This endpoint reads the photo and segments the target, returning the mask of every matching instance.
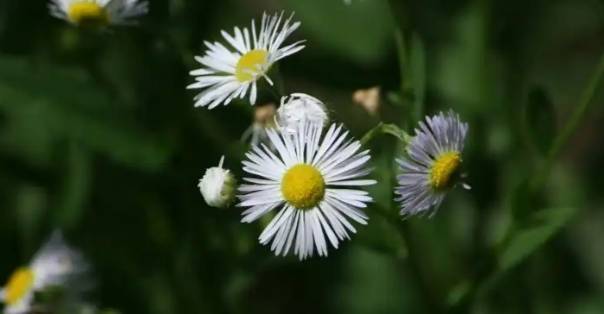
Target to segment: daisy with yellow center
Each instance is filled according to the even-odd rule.
[[[239,189],[240,206],[248,208],[243,212],[242,222],[250,223],[277,209],[275,216],[259,237],[260,243],[266,245],[270,243],[271,249],[277,255],[287,255],[291,248],[301,260],[313,255],[315,251],[321,256],[328,256],[328,244],[337,249],[341,241],[349,238],[349,232],[355,233],[356,229],[348,220],[353,220],[361,224],[366,224],[367,218],[362,209],[373,199],[359,187],[375,184],[376,180],[362,179],[371,171],[366,167],[370,159],[369,150],[361,151],[361,145],[358,141],[348,139],[348,133],[341,126],[331,125],[324,135],[322,125],[301,123],[295,133],[282,129],[271,129],[267,131],[274,151],[265,146],[256,146],[246,155],[247,159],[243,163],[243,169],[248,175]]]
[[[302,40],[283,47],[285,39],[300,26],[300,22],[292,22],[293,13],[288,19],[284,20],[282,14],[263,15],[258,32],[255,22],[251,21],[251,29],[235,27],[233,35],[222,30],[221,34],[231,47],[227,47],[219,42],[203,42],[208,49],[203,56],[194,57],[201,64],[202,68],[189,72],[197,81],[186,88],[191,89],[199,89],[203,91],[195,97],[195,106],[212,109],[222,104],[227,105],[234,99],[239,98],[243,99],[249,94],[249,103],[255,104],[257,96],[257,82],[262,76],[269,84],[273,84],[267,74],[269,70],[274,63],[303,49]]]
[[[34,257],[28,266],[18,268],[9,277],[7,282],[0,292],[0,300],[5,304],[4,309],[4,313],[11,314],[17,314],[28,313],[31,308],[35,292],[41,291],[49,287],[66,285],[69,279],[82,274],[85,270],[84,263],[80,254],[67,247],[59,233],[55,233],[51,238],[40,250]]]
[[[67,21],[75,25],[81,26],[98,27],[106,27],[110,25],[115,25],[132,24],[134,18],[144,15],[148,12],[148,2],[143,0],[51,0],[49,7],[51,14],[56,17]]]
[[[420,122],[419,129],[415,129],[415,135],[407,147],[407,155],[399,160],[400,173],[397,179],[399,184],[395,191],[398,196],[396,200],[401,202],[401,215],[406,216],[421,214],[433,215],[441,204],[446,194],[457,182],[462,161],[461,154],[464,147],[464,142],[469,128],[467,123],[462,123],[456,113],[450,111],[446,114],[441,113],[432,117],[426,117],[425,122]]]

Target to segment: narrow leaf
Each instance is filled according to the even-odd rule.
[[[539,249],[568,223],[576,212],[576,208],[567,208],[554,208],[542,210],[534,214],[529,224],[514,231],[499,255],[498,264],[501,271],[509,269],[520,263],[531,254]]]

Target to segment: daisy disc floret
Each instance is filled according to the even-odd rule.
[[[299,124],[305,123],[318,125],[322,127],[328,123],[328,115],[325,105],[318,99],[312,96],[302,93],[294,93],[289,96],[282,97],[280,106],[277,112],[277,118],[276,120],[279,127],[284,128],[290,132],[295,132]]]
[[[243,162],[243,168],[247,175],[239,189],[240,206],[248,208],[243,212],[243,222],[250,223],[276,210],[277,212],[259,238],[261,244],[269,245],[276,255],[287,255],[291,248],[301,260],[314,255],[315,250],[320,256],[328,256],[328,244],[337,249],[340,242],[356,231],[350,220],[366,225],[367,217],[362,210],[372,199],[362,187],[375,184],[375,180],[363,179],[371,172],[366,166],[370,159],[369,151],[361,149],[361,145],[358,141],[350,139],[342,126],[331,125],[323,135],[323,129],[320,125],[301,123],[295,133],[288,132],[283,129],[273,129],[267,130],[274,151],[263,145],[253,147]]]
[[[49,7],[52,16],[65,20],[75,25],[81,26],[102,27],[106,27],[110,25],[119,25],[132,24],[134,18],[144,15],[148,12],[148,2],[143,0],[51,0]]]
[[[204,42],[207,49],[204,55],[195,57],[196,61],[201,64],[202,68],[189,72],[197,81],[186,88],[191,89],[199,89],[203,90],[194,98],[196,107],[206,107],[212,109],[222,104],[227,105],[234,99],[239,98],[243,99],[249,94],[249,103],[255,104],[257,96],[257,83],[260,78],[264,78],[269,84],[273,84],[267,73],[274,63],[303,49],[303,40],[284,46],[285,40],[300,26],[300,22],[292,22],[293,14],[286,20],[282,13],[271,15],[263,14],[259,29],[256,28],[256,23],[252,20],[250,29],[235,27],[232,35],[224,31],[220,32],[227,43],[228,47],[219,42]]]
[[[29,312],[33,301],[35,292],[41,291],[52,286],[65,286],[72,279],[86,271],[86,266],[80,254],[67,246],[64,242],[61,233],[55,232],[50,239],[36,254],[29,265],[16,269],[9,277],[5,285],[0,292],[0,298],[5,305],[4,312],[10,314],[25,313]]]
[[[467,123],[461,122],[458,114],[450,110],[447,114],[443,113],[430,117],[419,123],[419,129],[415,129],[415,135],[407,147],[407,155],[398,160],[400,171],[398,178],[398,186],[395,191],[398,196],[396,200],[401,204],[401,215],[406,216],[421,214],[433,215],[442,203],[447,193],[458,181],[462,159],[462,153],[466,136],[469,128]]]

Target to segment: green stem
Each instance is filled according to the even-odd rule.
[[[408,43],[409,33],[405,17],[400,13],[403,9],[401,4],[395,0],[390,0],[389,2],[391,10],[393,13],[394,18],[397,22],[397,26],[395,30],[395,39],[399,68],[399,94],[404,112],[403,113],[404,118],[402,121],[403,128],[408,129],[411,124],[410,117],[412,112],[410,98],[410,94],[412,94],[412,87],[410,81],[406,76],[409,68],[408,52],[409,42]]]
[[[604,75],[604,54],[602,54],[595,71],[586,87],[583,91],[580,100],[562,130],[554,141],[541,170],[531,184],[531,188],[536,189],[540,188],[549,176],[551,168],[562,150],[576,130],[579,125],[584,119],[593,102],[594,98],[599,87],[601,86]]]
[[[597,67],[589,83],[583,92],[579,103],[566,125],[554,142],[549,153],[549,159],[555,159],[560,152],[562,148],[570,138],[579,124],[584,118],[590,106],[598,88],[601,86],[602,80],[604,73],[604,54],[602,54]]]
[[[582,94],[579,104],[575,108],[566,124],[554,142],[548,154],[545,162],[529,186],[529,192],[534,193],[540,189],[549,176],[551,168],[561,151],[584,118],[593,102],[596,92],[601,85],[604,74],[604,53],[600,59],[595,71],[588,84]],[[493,256],[485,262],[484,270],[478,271],[468,284],[469,288],[458,301],[453,304],[450,310],[451,313],[467,313],[477,295],[482,291],[486,290],[493,285],[495,280],[499,275],[495,266],[497,256]],[[512,226],[506,232],[503,239],[496,248],[494,252],[500,252],[502,248],[509,240],[516,229]]]
[[[409,268],[409,274],[414,280],[420,291],[420,295],[428,313],[443,313],[444,311],[443,305],[437,301],[441,298],[435,295],[437,294],[431,287],[430,281],[426,277],[422,269],[421,255],[417,253],[421,251],[418,247],[408,221],[404,221],[399,215],[376,204],[373,208],[375,209],[375,212],[379,214],[393,226],[404,240],[407,246],[407,250],[408,252],[406,262]]]
[[[407,246],[408,256],[407,260],[410,270],[410,274],[413,278],[421,292],[424,304],[428,313],[444,313],[444,306],[440,301],[442,299],[438,292],[433,288],[433,285],[429,277],[424,274],[426,273],[422,267],[425,264],[419,252],[422,252],[421,247],[418,247],[414,234],[408,221],[402,221],[399,217],[398,222],[398,229],[401,235],[404,239]]]
[[[387,124],[380,122],[379,124],[367,132],[360,140],[361,144],[365,145],[379,134],[389,134],[395,137],[400,141],[406,145],[411,140],[411,136],[397,126],[393,124]]]

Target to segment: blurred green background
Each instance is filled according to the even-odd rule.
[[[604,0],[426,0],[420,1],[352,0],[350,6],[339,0],[170,0],[150,0],[150,12],[137,27],[114,28],[106,32],[82,31],[48,15],[47,1],[0,0],[0,248],[0,278],[4,281],[17,266],[25,264],[54,228],[62,228],[70,242],[84,253],[93,266],[96,287],[87,297],[92,303],[124,313],[426,313],[455,312],[457,300],[473,296],[464,313],[604,313],[604,194],[601,189],[604,175],[604,97],[600,80],[591,108],[561,152],[538,196],[520,206],[526,181],[533,178],[545,161],[544,155],[578,103],[604,51]],[[279,63],[286,91],[309,93],[325,101],[334,120],[345,123],[358,138],[380,121],[397,123],[404,119],[405,103],[423,104],[426,114],[453,108],[471,125],[464,163],[472,191],[453,190],[434,219],[414,218],[401,224],[376,213],[378,207],[394,215],[398,210],[391,202],[394,179],[392,157],[400,154],[393,138],[381,137],[371,142],[374,174],[381,184],[372,190],[377,204],[366,209],[371,222],[327,257],[299,262],[295,257],[279,258],[257,243],[262,224],[240,224],[240,208],[220,210],[206,206],[196,186],[206,167],[215,166],[223,153],[228,167],[241,177],[239,162],[248,146],[239,139],[252,122],[252,107],[243,102],[211,110],[192,107],[195,93],[184,88],[194,80],[187,73],[198,66],[192,56],[203,53],[202,40],[220,40],[219,30],[249,25],[250,19],[278,10],[295,11],[302,25],[290,40],[307,39],[307,49]],[[382,115],[370,115],[351,100],[353,91],[374,86],[382,88]],[[404,42],[411,42],[410,65],[400,76],[395,29],[400,22],[406,25]],[[543,213],[517,226],[509,247],[497,250],[519,206],[522,212]],[[412,85],[413,97],[399,94],[400,78]],[[270,94],[260,94],[260,103],[275,101]]]

